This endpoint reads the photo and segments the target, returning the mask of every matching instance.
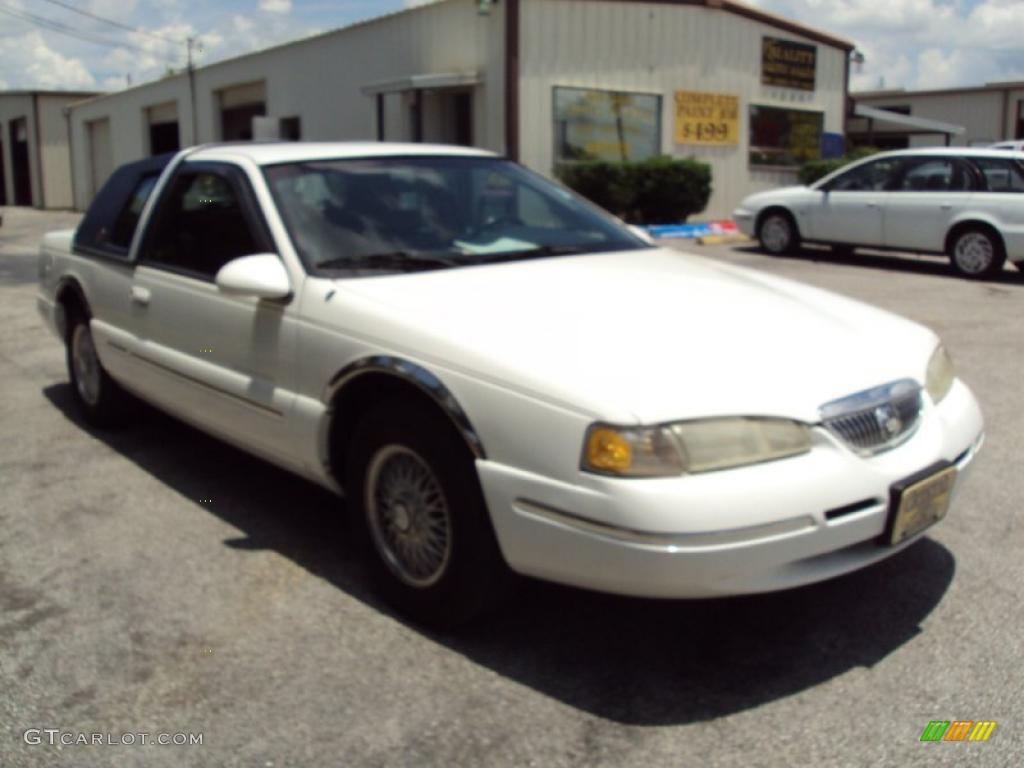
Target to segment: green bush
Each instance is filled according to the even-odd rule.
[[[852,162],[862,159],[878,152],[876,148],[860,147],[852,150],[842,158],[809,161],[801,166],[798,173],[800,184],[809,185],[838,169]]]
[[[666,224],[683,222],[691,215],[705,209],[711,193],[711,170],[709,165],[690,159],[683,160],[667,156],[657,156],[641,162],[625,163],[594,161],[561,165],[556,168],[556,175],[573,190],[628,222],[635,224]]]

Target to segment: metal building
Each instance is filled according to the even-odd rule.
[[[846,126],[851,138],[857,143],[887,149],[940,145],[983,146],[1005,140],[1024,139],[1024,81],[991,83],[978,87],[915,91],[889,90],[855,93],[853,97],[858,107],[866,107],[870,110],[882,110],[895,117],[880,120],[854,116]],[[928,122],[945,124],[928,126]]]
[[[70,103],[96,94],[90,92],[36,91],[0,91],[0,205],[34,206],[38,208],[69,208],[73,207],[70,159],[68,141],[68,115],[64,112]]]
[[[799,162],[842,150],[851,43],[730,0],[442,0],[241,57],[77,104],[72,109],[76,206],[84,208],[114,167],[124,162],[194,143],[266,137],[311,140],[377,139],[471,144],[504,153],[547,175],[558,165],[591,159],[636,160],[659,154],[698,158],[713,165],[713,196],[704,217],[728,216],[737,200],[753,191],[794,182]]]

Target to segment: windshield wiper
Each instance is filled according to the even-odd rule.
[[[567,255],[585,253],[592,249],[577,245],[543,245],[524,249],[482,254],[479,263],[487,263],[528,259],[537,257]]]
[[[349,257],[337,257],[317,264],[317,268],[330,269],[344,268],[351,269],[397,269],[402,271],[427,270],[457,266],[460,262],[437,255],[419,254],[402,250]]]

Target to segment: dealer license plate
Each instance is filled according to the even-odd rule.
[[[948,510],[957,475],[957,467],[948,466],[918,480],[911,478],[893,486],[891,520],[887,529],[888,535],[885,543],[894,546],[919,533],[943,518]]]

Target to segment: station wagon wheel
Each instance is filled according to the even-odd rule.
[[[773,255],[780,255],[794,252],[798,247],[800,238],[795,224],[791,216],[783,211],[773,211],[768,213],[762,218],[757,234],[762,249]]]
[[[951,240],[949,254],[953,269],[960,275],[977,278],[993,276],[1002,270],[1006,258],[1000,241],[987,229],[980,227],[969,227],[958,232]]]
[[[508,587],[510,574],[498,546],[472,458],[462,438],[442,413],[391,400],[368,413],[354,429],[346,469],[346,499],[369,572],[384,598],[402,612],[423,623],[444,628],[460,624],[482,613]]]
[[[80,413],[89,425],[100,428],[114,426],[122,420],[126,403],[126,394],[104,369],[97,353],[88,317],[82,312],[69,313],[66,343],[66,359],[73,398]]]

